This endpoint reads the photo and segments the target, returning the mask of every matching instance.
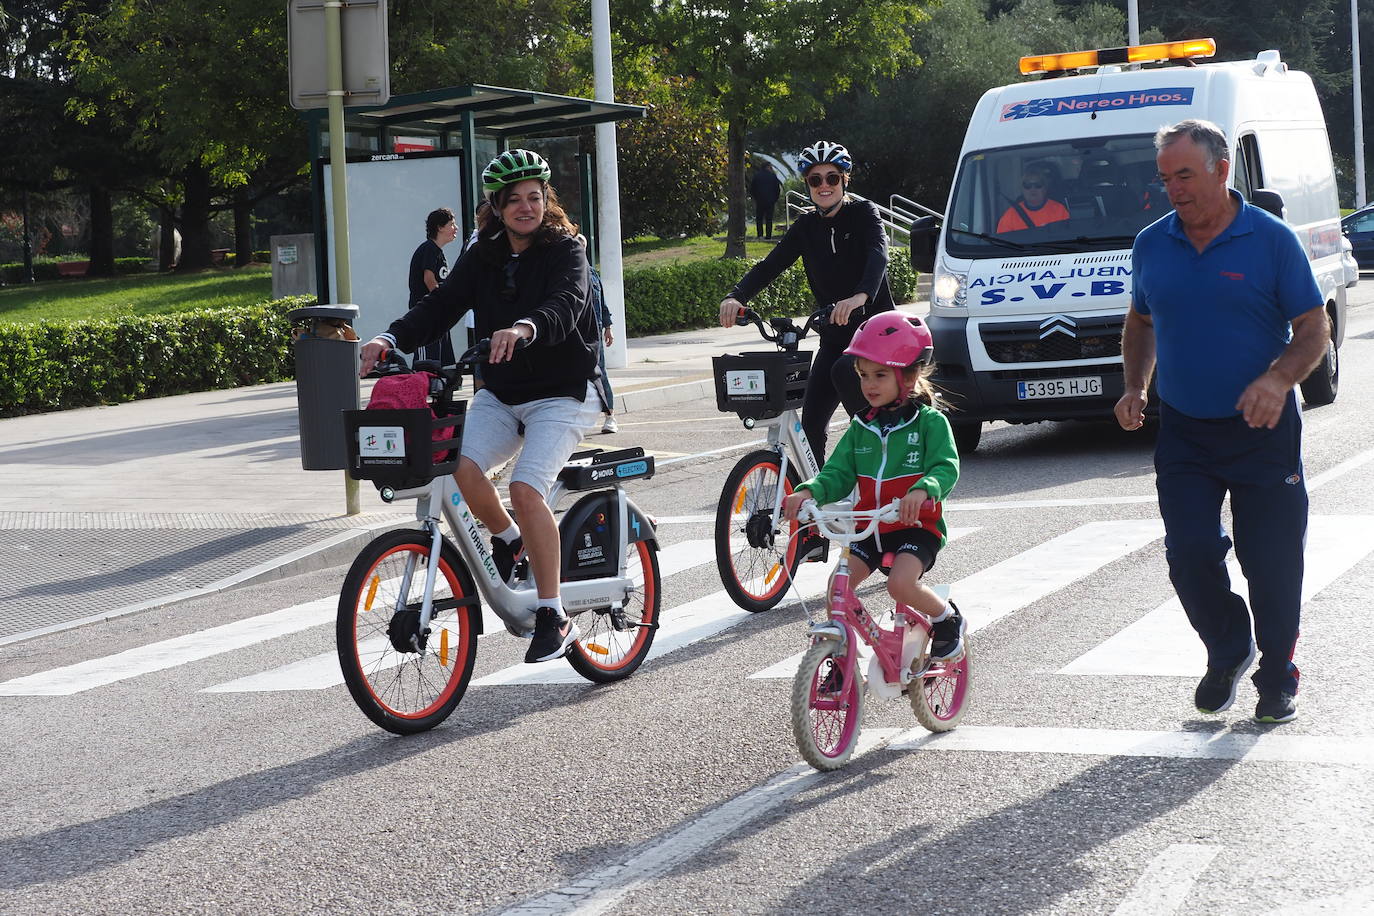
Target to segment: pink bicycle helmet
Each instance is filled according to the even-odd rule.
[[[845,353],[891,367],[903,368],[919,364],[924,365],[931,362],[934,352],[932,335],[922,319],[892,310],[871,317],[860,325]]]

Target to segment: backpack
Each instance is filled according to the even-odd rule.
[[[377,380],[366,409],[426,409],[432,418],[437,416],[429,405],[431,383],[440,378],[428,372],[420,371],[411,373],[386,375]],[[437,428],[432,435],[432,440],[437,441],[452,438],[454,427]],[[432,459],[435,464],[443,462],[448,452],[440,451],[433,453]]]

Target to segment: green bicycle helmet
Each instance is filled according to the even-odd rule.
[[[528,179],[536,179],[547,184],[551,176],[551,170],[547,162],[537,153],[522,149],[515,149],[501,153],[492,160],[484,170],[482,176],[484,189],[490,198],[506,187]]]

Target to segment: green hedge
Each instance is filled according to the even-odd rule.
[[[174,315],[83,321],[47,321],[7,329],[5,348],[0,348],[0,417],[122,402],[136,399],[235,387],[291,379],[294,367],[286,311],[315,302],[313,297],[291,297],[251,307],[179,313]]]
[[[313,298],[300,295],[251,307],[87,321],[50,321],[11,327],[0,351],[0,416],[59,410],[199,391],[222,389],[291,379],[294,368],[286,311],[315,302]],[[625,275],[626,325],[631,336],[716,326],[720,301],[755,261],[711,260],[628,271]],[[749,303],[764,316],[809,313],[815,306],[800,265],[794,265]],[[898,250],[888,266],[895,300],[904,303],[915,301],[916,276]],[[147,259],[120,259],[120,270],[141,270]]]
[[[64,278],[59,272],[59,263],[87,260],[83,258],[67,258],[59,259],[41,258],[34,260],[33,268],[35,281],[55,280]],[[115,258],[115,270],[117,274],[137,273],[147,269],[151,263],[151,259],[144,257]],[[22,262],[0,263],[0,280],[7,284],[18,284],[24,282],[24,268]]]
[[[719,303],[756,260],[710,260],[625,271],[626,328],[631,336],[710,327],[718,324]],[[801,265],[798,261],[750,302],[750,306],[765,316],[807,314],[816,307]],[[916,276],[905,256],[905,249],[894,249],[889,264],[889,281],[897,303],[912,303],[916,297]]]

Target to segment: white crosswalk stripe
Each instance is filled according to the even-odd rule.
[[[1334,764],[1366,768],[1374,766],[1374,737],[1207,731],[1155,731],[1043,727],[965,726],[938,735],[918,728],[892,739],[888,751],[924,750],[1183,758]]]
[[[733,604],[725,591],[721,590],[677,607],[663,614],[662,624],[646,661],[652,660],[720,632],[753,616],[751,612],[742,610]],[[475,686],[583,683],[583,678],[568,669],[545,666],[516,665],[474,681]],[[820,597],[824,592],[831,570],[830,564],[810,563],[799,567],[789,598],[811,600]],[[951,540],[978,529],[950,529],[949,536]]]
[[[1086,524],[956,582],[950,586],[950,593],[966,620],[970,632],[980,629],[1019,609],[1037,601],[1163,536],[1162,523],[1156,519],[1097,522]],[[801,660],[802,652],[750,675],[754,679],[792,678]]]
[[[343,684],[343,680],[336,650],[332,650],[272,669],[205,688],[202,692],[227,693],[299,690],[320,690]],[[688,540],[665,548],[659,552],[660,578],[665,579],[674,574],[714,561],[714,544],[710,539]],[[485,636],[505,632],[505,623],[485,604],[482,610]]]
[[[953,595],[975,632],[1090,575],[1162,537],[1162,524],[1154,518],[1091,522],[993,564],[951,585]],[[331,596],[251,618],[0,683],[0,696],[57,696],[70,695],[248,647],[335,621],[337,597]],[[1173,598],[1061,670],[1065,674],[1193,676],[1203,663],[1200,648]],[[1366,535],[1374,518],[1361,516],[1314,516],[1310,524],[1304,601],[1340,577],[1374,549]],[[754,616],[736,607],[722,590],[666,608],[649,659],[653,660],[724,631]],[[343,684],[330,632],[321,631],[321,653],[205,688],[210,693],[319,690]],[[581,683],[583,679],[564,664],[515,665],[474,681],[473,687]],[[714,542],[705,537],[671,545],[658,554],[663,579],[714,563]],[[833,564],[804,564],[788,600],[820,599]],[[800,658],[799,653],[748,676],[756,678],[791,678]],[[505,634],[503,623],[484,608],[486,633]],[[979,529],[957,528],[950,531],[952,540]],[[1233,563],[1232,576],[1239,591],[1245,586]]]
[[[329,597],[128,650],[112,655],[42,672],[0,683],[0,695],[19,696],[46,696],[69,695],[145,674],[200,660],[333,621],[337,612],[337,597]]]
[[[1206,655],[1176,596],[1061,669],[1060,675],[1115,675],[1196,677],[1206,668]],[[1306,602],[1374,550],[1369,534],[1374,528],[1374,516],[1315,516],[1310,519],[1304,556],[1305,560],[1302,600]],[[1248,587],[1238,564],[1233,558],[1228,564],[1233,591],[1243,596],[1248,594]]]

